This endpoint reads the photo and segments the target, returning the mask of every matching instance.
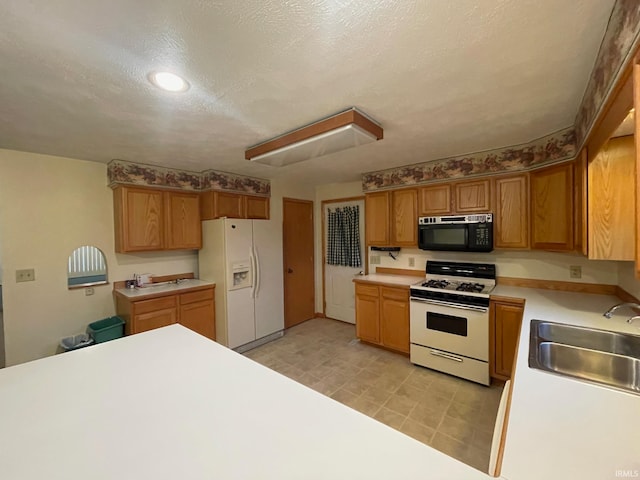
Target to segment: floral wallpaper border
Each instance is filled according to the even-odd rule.
[[[514,171],[526,170],[547,164],[566,161],[576,157],[575,131],[570,127],[525,144],[432,161],[423,163],[366,173],[362,176],[363,192],[419,184],[441,180],[464,178],[483,175],[503,173]]]
[[[582,146],[599,113],[627,63],[631,60],[630,55],[640,40],[640,2],[636,0],[616,0],[591,75],[575,120],[576,135],[577,145]]]
[[[575,126],[551,134],[526,144],[442,159],[363,174],[362,180],[363,191],[367,191],[411,185],[434,181],[526,170],[547,164],[558,163],[574,159],[587,137],[598,115],[627,63],[632,60],[631,55],[640,43],[640,2],[636,0],[616,0],[585,92],[575,120]]]
[[[200,173],[158,166],[141,164],[120,160],[111,160],[108,165],[108,176],[109,186],[113,187],[118,184],[124,184],[144,186],[151,186],[196,191],[217,190],[261,196],[271,196],[270,180],[238,175],[230,173],[211,170],[207,170]]]

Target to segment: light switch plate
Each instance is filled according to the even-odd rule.
[[[375,265],[379,265],[380,263],[380,256],[378,255],[372,255],[370,258],[370,264]]]
[[[34,281],[35,279],[35,270],[33,269],[24,269],[20,270],[16,270],[16,282],[25,282]]]
[[[408,266],[410,267],[414,267],[415,265],[415,257],[409,257],[408,260]]]

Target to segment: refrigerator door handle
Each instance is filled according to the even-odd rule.
[[[255,272],[254,283],[254,298],[257,298],[259,294],[260,286],[261,275],[260,268],[260,260],[258,255],[257,250],[254,245],[253,250],[253,254],[255,269],[254,274]]]
[[[254,300],[256,297],[256,260],[254,256],[254,254],[253,245],[250,250],[250,254],[251,274],[251,288],[252,286],[251,296]]]

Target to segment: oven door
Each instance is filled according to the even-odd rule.
[[[417,299],[411,298],[410,305],[410,335],[411,343],[449,352],[487,362],[489,355],[489,321],[488,308],[469,306],[453,306],[430,303],[427,299]]]
[[[425,250],[448,251],[466,251],[468,248],[468,224],[461,224],[418,225],[418,244],[419,248]]]

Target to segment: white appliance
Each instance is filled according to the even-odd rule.
[[[489,371],[489,310],[490,292],[494,288],[496,276],[495,265],[489,264],[427,261],[425,280],[410,287],[410,358],[412,363],[420,365],[486,385],[490,384]]]
[[[269,220],[222,219],[202,221],[203,247],[199,252],[199,277],[204,280],[215,282],[216,336],[218,342],[238,351],[245,351],[283,335],[284,323],[282,236],[281,225]]]

